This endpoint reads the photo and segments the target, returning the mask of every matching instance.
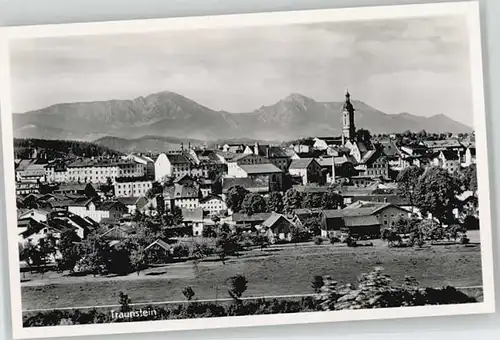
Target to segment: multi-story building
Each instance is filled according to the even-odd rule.
[[[192,209],[199,208],[200,202],[200,189],[198,183],[188,184],[182,184],[176,183],[172,186],[164,188],[163,194],[165,202],[168,208],[172,208],[174,206],[184,209]]]
[[[145,177],[128,178],[126,177],[119,177],[115,179],[114,189],[115,197],[136,197],[145,196],[152,187],[152,182]]]
[[[113,183],[117,177],[143,177],[146,173],[146,165],[133,160],[101,159],[79,159],[67,165],[68,169],[67,180],[71,182],[98,183],[106,183],[110,179]]]
[[[200,207],[204,210],[202,211],[207,211],[209,214],[214,215],[227,211],[227,206],[223,199],[219,196],[215,195],[210,195],[201,199],[200,200]]]
[[[55,162],[49,164],[45,166],[46,176],[46,181],[49,183],[63,183],[68,181],[68,171],[65,163],[63,162]]]
[[[180,177],[191,174],[191,163],[189,159],[185,155],[181,153],[171,154],[166,155],[167,160],[166,165],[166,176],[171,176],[175,178]]]

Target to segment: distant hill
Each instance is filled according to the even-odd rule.
[[[204,141],[193,139],[185,139],[173,137],[146,136],[134,139],[128,139],[117,137],[106,136],[98,139],[94,141],[95,144],[126,153],[137,152],[164,152],[170,150],[179,150],[183,145],[186,149],[191,143],[191,146],[200,146],[204,145]]]
[[[186,138],[209,141],[224,139],[244,138],[260,140],[288,140],[307,136],[328,135],[338,135],[341,131],[341,109],[344,102],[318,102],[311,98],[298,94],[292,94],[274,104],[246,113],[231,113],[223,111],[214,111],[174,92],[162,92],[130,100],[118,100],[57,104],[43,109],[13,115],[15,137],[31,137],[53,139],[67,139],[94,140],[107,136],[130,139],[138,139],[147,136]],[[417,131],[424,129],[429,132],[472,132],[471,128],[441,114],[430,117],[417,116],[408,113],[394,114],[387,114],[374,108],[363,102],[354,100],[356,127],[368,129],[373,133],[401,132],[406,130]]]
[[[14,154],[15,158],[29,158],[33,150],[36,150],[39,157],[46,155],[48,159],[52,159],[60,157],[68,158],[69,157],[92,157],[108,155],[109,156],[116,156],[121,154],[121,153],[107,147],[93,143],[80,141],[47,139],[24,139],[14,138]]]

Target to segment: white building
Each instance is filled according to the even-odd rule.
[[[223,199],[219,196],[215,195],[210,195],[201,199],[200,200],[200,207],[204,210],[202,211],[206,211],[211,215],[215,215],[225,211],[227,211],[227,206]]]
[[[144,178],[120,178],[116,180],[114,185],[115,195],[117,197],[135,197],[146,196],[147,192],[152,188],[152,181],[148,180]]]

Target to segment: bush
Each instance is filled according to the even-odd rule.
[[[317,245],[322,245],[323,243],[323,239],[320,237],[316,237],[314,240],[314,244]]]

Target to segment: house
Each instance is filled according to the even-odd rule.
[[[90,197],[97,197],[97,192],[91,183],[86,184],[84,183],[61,183],[53,192],[54,194],[67,195],[73,194],[76,195],[80,195]]]
[[[292,144],[291,147],[297,154],[301,154],[308,153],[312,150],[314,145],[316,141],[312,138],[306,138],[298,141]]]
[[[30,218],[38,222],[45,222],[47,221],[49,212],[44,210],[38,209],[31,209],[29,210],[20,212],[18,215],[18,220],[20,220]]]
[[[302,184],[306,185],[310,183],[316,183],[321,184],[325,183],[325,177],[322,172],[322,169],[319,163],[315,159],[311,158],[302,158],[300,159],[292,160],[288,170],[292,176],[297,176],[302,178]]]
[[[140,211],[147,205],[148,201],[144,196],[137,197],[131,196],[133,197],[117,197],[116,200],[126,206],[128,210],[128,214],[135,215],[136,211]]]
[[[358,171],[358,175],[361,176],[379,178],[389,178],[389,163],[388,159],[383,152],[383,148],[379,145],[377,145],[372,149],[367,151],[358,162],[358,164],[354,167]]]
[[[145,196],[152,187],[152,182],[145,177],[138,177],[134,178],[124,177],[116,177],[114,185],[114,192],[116,197],[136,197]]]
[[[257,213],[250,215],[245,214],[241,213],[234,213],[232,216],[232,220],[236,227],[241,230],[253,230],[257,226],[259,226],[271,216],[271,213]]]
[[[162,177],[161,175],[162,173],[161,163],[162,159],[158,163],[158,173],[159,175],[157,179],[156,174],[157,166],[156,162],[160,157],[158,156],[155,161],[151,157],[141,154],[133,153],[128,155],[125,159],[131,160],[139,164],[142,164],[145,170],[145,175],[149,180],[160,181]]]
[[[370,215],[368,211],[364,212],[358,211],[357,214],[349,215],[345,215],[344,209],[342,210],[324,210],[321,221],[321,233],[322,237],[332,237],[342,239],[346,234],[357,238],[359,237],[376,238],[380,237],[380,223],[376,216]]]
[[[327,150],[329,147],[334,146],[340,146],[342,143],[342,138],[340,137],[317,137],[313,139],[314,141],[313,148],[319,150]]]
[[[460,170],[460,156],[457,151],[449,150],[441,150],[433,159],[433,165],[444,169],[451,173],[454,173]]]
[[[191,174],[191,163],[188,157],[182,153],[176,153],[174,154],[167,154],[166,157],[167,159],[165,163],[165,169],[167,169],[166,176],[177,178],[182,176],[186,174]]]
[[[269,164],[270,164],[270,160],[262,156],[253,154],[246,154],[242,153],[234,157],[229,161],[227,163],[227,169],[228,167],[227,176],[230,177],[247,177],[241,174],[241,165]]]
[[[202,236],[205,226],[214,226],[215,222],[210,219],[204,218],[204,214],[201,208],[195,209],[182,209],[183,220],[183,224],[187,227],[192,229],[192,236]]]
[[[369,201],[358,201],[342,209],[344,216],[348,216],[352,217],[357,216],[371,215],[376,217],[382,227],[389,227],[393,226],[398,219],[402,217],[407,217],[411,212],[394,204],[389,203],[385,203]]]
[[[135,231],[135,229],[122,225],[118,226],[116,226],[109,229],[107,231],[100,235],[100,238],[110,241],[120,241],[129,238]]]
[[[203,211],[207,211],[210,215],[216,215],[227,211],[228,208],[224,200],[220,196],[216,195],[210,195],[200,199],[200,207]]]
[[[18,234],[18,243],[23,246],[29,243],[33,245],[38,245],[41,239],[44,239],[50,236],[54,237],[55,239],[59,239],[62,231],[49,225],[45,223],[37,223],[30,228]],[[50,260],[54,261],[55,259],[53,256]]]
[[[173,247],[168,244],[164,241],[160,239],[157,239],[147,246],[144,251],[149,259],[154,263],[164,263],[168,261],[171,257],[173,253]]]
[[[421,142],[420,144],[424,146],[431,152],[437,152],[446,150],[450,151],[463,152],[465,148],[464,147],[457,139],[446,139],[444,140],[426,140]]]
[[[270,239],[270,243],[274,243],[278,240],[284,240],[291,241],[291,233],[293,226],[294,228],[294,223],[287,218],[283,215],[278,213],[273,212],[266,220],[262,222],[262,227],[266,232]]]
[[[123,215],[128,213],[127,207],[122,203],[115,201],[107,201],[100,204],[95,204],[93,198],[87,198],[83,197],[67,203],[67,211],[72,213],[81,217],[88,217],[97,222],[101,222],[101,220],[110,218],[115,219],[120,219]]]
[[[46,181],[49,183],[63,183],[68,181],[68,173],[67,168],[65,163],[61,161],[56,161],[45,165]]]
[[[300,208],[294,210],[292,219],[291,219],[294,224],[300,227],[304,228],[305,226],[306,221],[310,218],[320,218],[322,213],[321,209]]]
[[[69,229],[74,230],[79,238],[82,239],[86,238],[96,228],[96,224],[92,223],[87,219],[71,213],[65,213],[59,212],[54,215],[49,224],[59,230],[63,231]]]
[[[262,156],[269,160],[273,164],[284,172],[286,172],[290,163],[291,159],[284,149],[278,146],[262,145],[256,142],[252,147],[247,147],[251,150],[248,150],[255,155]],[[244,153],[247,151],[246,149]]]
[[[165,187],[163,193],[164,198],[166,204],[170,207],[176,206],[182,209],[191,209],[198,208],[200,204],[200,190],[199,186],[196,182],[192,185],[183,185],[178,183],[174,183],[174,185],[169,187]]]
[[[230,152],[219,151],[221,150],[217,151],[216,150],[216,155],[219,160],[221,163],[226,165],[231,162],[236,157],[240,155],[241,154]]]
[[[222,147],[222,151],[226,152],[237,153],[243,153],[246,147],[244,144],[238,143],[227,143],[229,144],[224,144]]]
[[[332,157],[322,157],[314,159],[316,160],[316,161],[320,166],[322,170],[322,174],[326,179],[326,183],[333,183],[335,182],[336,172],[336,167],[335,160],[341,157],[336,157],[330,156]]]
[[[71,182],[76,182],[100,184],[106,184],[110,179],[113,183],[117,177],[138,177],[145,176],[146,170],[146,165],[134,161],[130,159],[119,159],[97,158],[80,158],[67,165],[67,180]]]

